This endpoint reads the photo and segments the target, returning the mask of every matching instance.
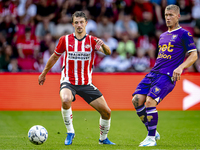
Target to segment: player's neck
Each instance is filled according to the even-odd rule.
[[[174,26],[168,27],[168,31],[172,31],[180,28],[180,25],[178,23]]]
[[[86,32],[79,33],[75,32],[75,35],[77,39],[82,39],[86,34]]]

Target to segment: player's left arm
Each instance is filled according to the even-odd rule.
[[[179,66],[174,70],[172,78],[173,81],[177,81],[181,79],[181,75],[184,69],[190,67],[193,63],[194,65],[194,63],[198,58],[197,51],[192,51],[191,53],[190,51],[188,58]]]
[[[193,63],[194,65],[194,63],[198,58],[198,56],[197,51],[192,51],[191,53],[190,51],[188,58],[178,67],[174,70],[172,79],[174,80],[172,81],[176,81],[180,80],[181,75],[184,69],[190,67]]]
[[[110,55],[111,53],[111,51],[109,47],[105,44],[104,43],[102,40],[97,38],[98,39],[95,39],[96,42],[95,49],[98,50],[107,55]]]
[[[193,40],[193,38],[190,32],[184,32],[182,36],[182,43],[184,43],[185,50],[186,48],[187,50],[187,51],[189,54],[188,58],[173,71],[173,75],[172,77],[173,81],[177,81],[180,80],[181,75],[184,69],[190,67],[198,58],[197,50],[195,44]]]

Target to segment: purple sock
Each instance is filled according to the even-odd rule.
[[[145,125],[148,131],[147,115],[146,110],[146,108],[144,104],[140,106],[139,106],[136,108],[135,108],[137,112],[137,114],[141,120]]]
[[[156,107],[150,107],[146,108],[147,115],[148,127],[148,136],[155,136],[156,132],[157,125],[158,121],[158,113],[156,109]]]

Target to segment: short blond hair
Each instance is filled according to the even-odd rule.
[[[169,5],[165,8],[165,12],[167,10],[173,10],[177,13],[180,14],[180,10],[179,6],[175,5]]]

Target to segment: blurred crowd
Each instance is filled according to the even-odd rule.
[[[86,27],[86,32],[89,34],[101,38],[110,48],[113,54],[106,56],[100,52],[97,53],[95,58],[94,71],[99,72],[148,72],[153,66],[158,53],[158,49],[157,46],[160,34],[167,31],[164,18],[164,10],[167,5],[171,4],[175,4],[179,6],[181,15],[180,21],[180,25],[192,34],[199,53],[200,51],[200,0],[0,0],[0,72],[41,72],[44,68],[49,58],[54,51],[60,37],[64,35],[73,33],[74,29],[71,21],[71,17],[74,12],[79,10],[84,11],[88,18],[88,23]],[[196,63],[184,72],[200,72],[200,57]],[[60,72],[62,67],[62,56],[53,67],[50,72]]]

